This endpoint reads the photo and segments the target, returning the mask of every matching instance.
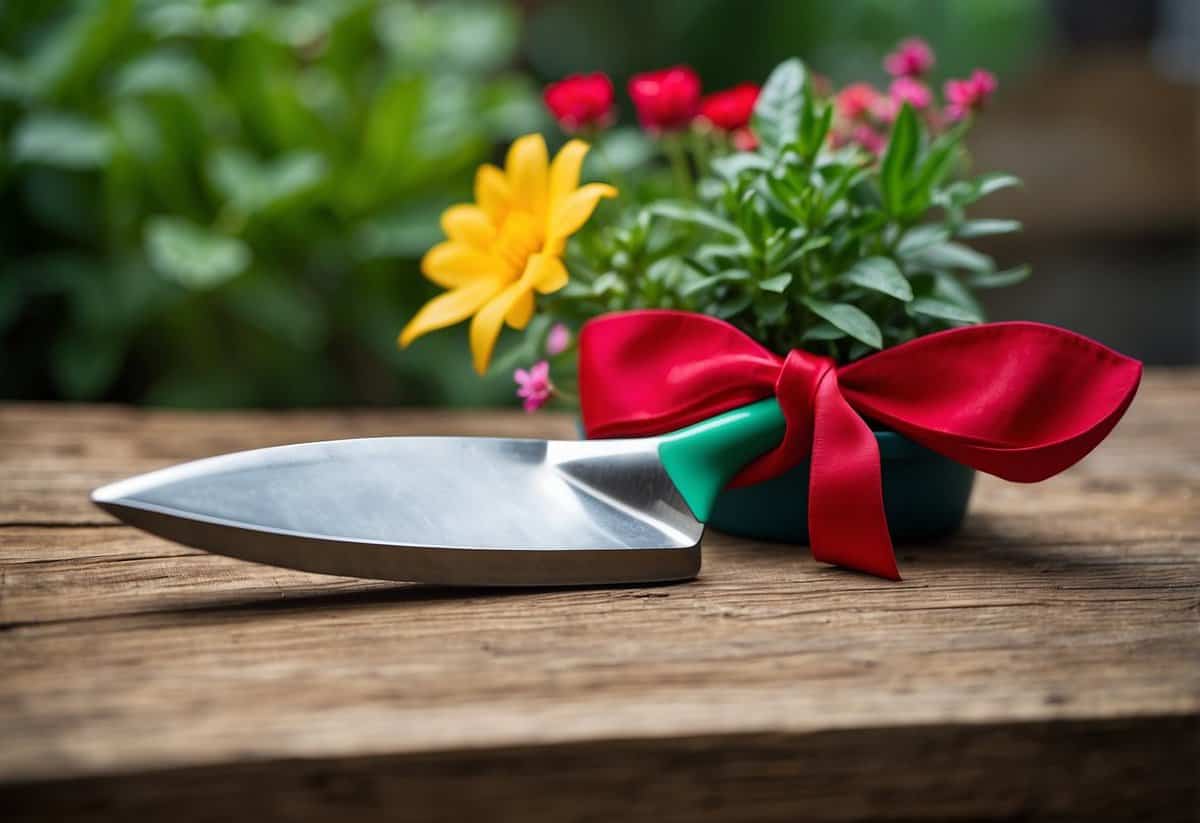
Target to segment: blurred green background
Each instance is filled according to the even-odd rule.
[[[506,2],[100,0],[76,3],[0,2],[0,339],[0,399],[113,401],[197,407],[357,404],[471,404],[512,402],[508,374],[477,380],[469,368],[464,328],[428,336],[401,353],[394,336],[415,309],[436,291],[416,272],[419,255],[438,238],[437,215],[446,204],[467,197],[475,164],[498,157],[512,136],[537,129],[559,139],[540,102],[541,85],[568,73],[607,70],[621,91],[631,73],[682,62],[698,68],[708,90],[761,79],[777,61],[797,54],[835,81],[884,80],[879,59],[902,36],[921,34],[937,49],[937,80],[984,65],[1000,75],[1001,94],[972,137],[979,171],[1001,168],[1026,178],[1027,189],[996,200],[996,213],[1024,219],[1028,231],[987,249],[1005,262],[1033,261],[1035,278],[990,306],[993,315],[1060,322],[1158,364],[1200,360],[1200,292],[1196,251],[1198,205],[1197,6],[1189,0],[1083,2],[884,0],[557,0]]]

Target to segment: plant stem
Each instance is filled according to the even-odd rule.
[[[676,185],[683,197],[689,201],[695,201],[695,193],[692,175],[686,150],[682,137],[678,135],[667,135],[662,138],[664,150],[668,157],[675,179]]]
[[[710,156],[708,138],[707,134],[694,130],[691,134],[691,143],[693,152],[696,159],[697,170],[698,176],[702,177],[708,173],[710,168]]]

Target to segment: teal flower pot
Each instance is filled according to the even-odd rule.
[[[965,515],[975,477],[975,470],[936,453],[896,433],[875,432],[881,457],[883,497],[888,526],[894,541],[900,542],[944,536],[958,529]],[[719,495],[708,523],[712,527],[731,534],[765,540],[802,544],[809,542],[807,518],[809,464],[807,460],[777,478],[751,486],[725,490]]]

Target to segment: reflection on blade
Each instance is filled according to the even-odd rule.
[[[694,577],[702,526],[694,520],[662,468],[653,441],[556,442],[475,438],[371,438],[277,447],[197,461],[106,486],[92,495],[96,503],[125,521],[165,537],[214,552],[287,567],[345,575],[430,582],[521,585],[644,581]]]

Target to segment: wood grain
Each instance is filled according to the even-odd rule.
[[[905,582],[895,584],[818,565],[802,547],[765,544],[714,534],[707,539],[701,579],[677,586],[511,591],[460,590],[324,577],[247,564],[182,548],[116,524],[86,503],[87,489],[121,476],[220,451],[321,438],[420,432],[572,436],[570,417],[503,413],[343,412],[193,414],[106,408],[0,406],[0,809],[20,819],[254,818],[323,819],[816,819],[1197,819],[1200,741],[1200,371],[1152,372],[1127,418],[1097,452],[1061,477],[1031,487],[982,479],[964,532],[945,542],[899,548]]]

